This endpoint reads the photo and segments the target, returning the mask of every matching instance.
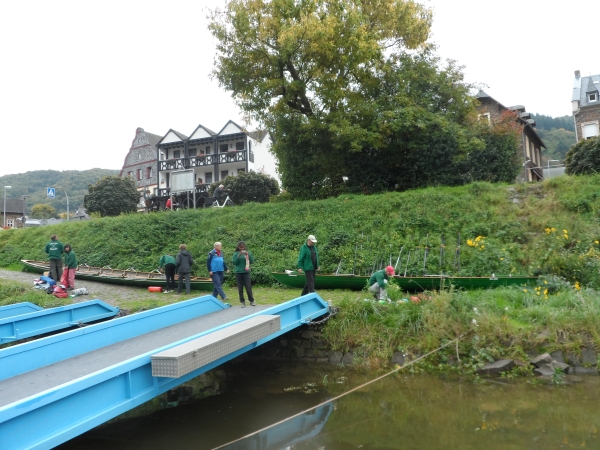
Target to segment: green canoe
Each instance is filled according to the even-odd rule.
[[[146,272],[131,270],[113,269],[109,267],[102,268],[84,265],[80,265],[76,273],[76,279],[89,281],[102,282],[120,285],[144,287],[155,286],[166,287],[166,280],[163,274],[156,272]],[[190,289],[195,290],[206,291],[213,292],[213,284],[211,278],[198,277],[190,276]],[[28,260],[21,260],[22,264],[29,270],[33,272],[40,273],[49,271],[49,262],[45,262]],[[174,280],[178,281],[178,276],[176,275]]]
[[[410,277],[394,276],[392,282],[400,286],[402,290],[411,291],[437,290],[441,288],[453,286],[458,288],[471,289],[492,288],[501,286],[518,285],[534,285],[538,277],[524,276],[503,276],[483,277],[433,276],[424,276]],[[315,289],[340,289],[361,290],[366,287],[369,277],[353,275],[317,274],[315,278]],[[286,286],[302,289],[306,283],[305,274],[294,272],[289,274],[273,272],[273,276],[277,281]]]

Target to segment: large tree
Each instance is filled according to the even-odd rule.
[[[108,176],[102,178],[94,185],[88,185],[88,193],[84,198],[84,206],[88,213],[98,213],[102,216],[117,216],[123,213],[137,212],[137,205],[140,199],[140,195],[136,188],[134,180],[130,177]]]
[[[39,219],[45,219],[56,218],[57,216],[55,208],[50,205],[46,204],[36,204],[32,206],[29,214],[32,218]]]
[[[570,148],[566,155],[565,161],[566,173],[570,175],[583,175],[600,173],[600,137],[596,137],[594,138],[582,140]]]
[[[466,178],[455,164],[464,160],[471,151],[485,147],[485,140],[473,135],[474,99],[469,94],[471,86],[464,82],[461,69],[451,61],[443,64],[427,41],[431,23],[431,10],[411,0],[230,0],[224,9],[213,12],[210,27],[218,42],[214,74],[222,86],[228,90],[245,113],[268,126],[274,137],[273,152],[278,158],[283,187],[296,197],[312,198],[333,195],[345,191],[368,193],[391,189],[403,189],[432,184],[457,184]]]

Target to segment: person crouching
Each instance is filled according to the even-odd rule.
[[[387,300],[387,290],[389,277],[393,276],[395,272],[394,268],[392,266],[388,266],[384,269],[380,270],[373,273],[369,280],[369,292],[374,293],[375,299],[382,300]]]

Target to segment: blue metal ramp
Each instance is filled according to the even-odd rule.
[[[13,316],[0,319],[0,344],[31,337],[67,328],[112,317],[118,314],[119,308],[111,306],[98,299],[89,301],[53,308]]]
[[[14,316],[43,310],[43,308],[29,302],[21,302],[23,303],[18,303],[4,306],[0,307],[0,319]]]
[[[328,312],[328,305],[316,294],[310,294],[274,307],[231,308],[210,295],[97,324],[0,350],[0,449],[45,449],[53,447],[105,422],[219,365],[307,322]],[[152,376],[152,356],[195,340],[201,337],[260,315],[278,316],[279,325],[268,335],[253,342],[233,346],[234,350],[177,378]]]

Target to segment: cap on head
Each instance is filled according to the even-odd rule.
[[[389,275],[393,275],[395,274],[395,270],[393,266],[387,266],[385,270],[386,270],[386,271]]]
[[[308,240],[309,240],[314,243],[317,243],[317,241],[314,235],[309,235],[307,239]]]

